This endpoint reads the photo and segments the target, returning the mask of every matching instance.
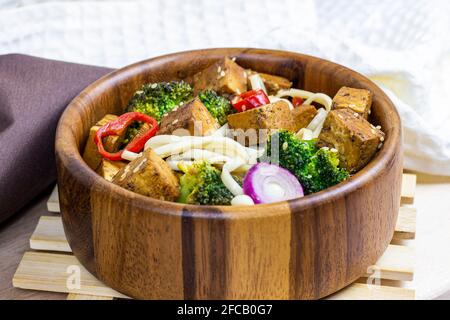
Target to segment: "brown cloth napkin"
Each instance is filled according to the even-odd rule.
[[[16,54],[0,56],[0,222],[5,220],[24,206],[56,180],[56,174],[54,148],[55,133],[58,121],[63,111],[70,101],[85,87],[111,70],[103,68],[49,60]]]

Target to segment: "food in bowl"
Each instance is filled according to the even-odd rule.
[[[83,154],[84,161],[104,178],[128,190],[157,199],[197,205],[250,205],[271,203],[293,199],[321,191],[343,182],[366,165],[382,146],[385,136],[380,127],[369,122],[373,95],[368,89],[342,87],[333,98],[325,94],[293,88],[290,79],[243,68],[233,58],[225,57],[183,81],[174,81],[144,84],[133,96],[121,115],[107,115],[92,127]]]

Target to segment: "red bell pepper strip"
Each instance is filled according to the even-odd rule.
[[[155,135],[158,129],[158,125],[157,120],[147,115],[137,112],[129,112],[120,116],[115,120],[108,123],[101,127],[97,132],[94,140],[102,157],[114,161],[122,160],[122,154],[124,150],[137,153],[141,151],[148,140]],[[151,127],[151,129],[137,135],[130,141],[124,149],[114,153],[107,152],[104,148],[103,143],[103,138],[112,135],[122,135],[128,127],[133,121],[138,121],[148,123]]]
[[[245,111],[265,105],[271,103],[265,92],[261,89],[257,90],[253,90],[243,93],[232,103],[234,108],[239,112]]]
[[[294,97],[292,101],[294,107],[297,107],[303,105],[304,101],[305,100],[299,97]]]

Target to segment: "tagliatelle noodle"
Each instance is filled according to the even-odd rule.
[[[179,164],[183,164],[185,166],[191,166],[194,162],[195,161],[181,160],[171,160],[171,158],[170,156],[167,160],[166,158],[166,162],[172,170],[177,171],[183,171],[179,168]]]
[[[244,205],[248,205],[246,206],[253,205],[254,205],[254,202],[252,198],[247,195],[237,195],[239,196],[235,196],[231,201],[231,205],[235,206]]]
[[[218,153],[207,150],[199,149],[191,149],[180,155],[175,155],[171,156],[172,160],[191,160],[195,161],[197,160],[204,161],[208,161],[213,164],[220,163],[224,163],[232,160],[231,158]]]
[[[132,161],[138,158],[143,154],[141,153],[136,153],[129,151],[125,149],[122,153],[121,157],[125,160]]]
[[[315,93],[299,89],[290,89],[286,90],[282,90],[278,91],[276,97],[280,98],[287,97],[298,97],[304,99],[306,99],[304,103],[302,104],[311,104],[312,102],[316,102],[323,105],[327,111],[328,113],[331,109],[332,104],[332,100],[328,95],[321,93]]]
[[[235,171],[238,168],[245,164],[239,161],[233,160],[232,161],[225,163],[225,164],[222,169],[221,178],[223,183],[231,193],[235,196],[244,195],[243,190],[241,186],[235,181],[231,174],[231,172]]]
[[[307,129],[312,131],[312,139],[317,138],[320,134],[328,114],[331,110],[332,104],[332,99],[328,95],[321,93],[313,93],[308,91],[297,89],[290,89],[288,90],[281,90],[277,93],[277,97],[283,97],[287,96],[292,97],[299,97],[306,100],[304,101],[303,105],[309,105],[314,102],[316,102],[324,106],[326,110],[319,109],[318,113],[308,126]]]
[[[225,124],[213,133],[212,136],[215,136],[226,137],[227,129],[228,131],[229,127],[228,123],[225,123]]]
[[[144,147],[144,149],[152,148],[154,149],[158,147],[172,143],[178,142],[180,141],[182,137],[174,135],[158,135],[149,139],[146,143]]]
[[[185,136],[187,137],[181,137],[181,141],[180,139],[179,142],[172,143],[162,146],[155,148],[153,151],[161,157],[164,158],[174,154],[179,154],[188,150],[196,148],[201,148],[205,143],[209,142],[212,137],[211,136],[203,137]]]
[[[287,99],[283,98],[281,98],[274,96],[270,96],[268,97],[271,103],[275,103],[279,101],[283,101],[287,103],[289,107],[290,110],[293,110],[294,108],[293,104]]]
[[[313,131],[310,131],[312,130],[305,128],[303,128],[299,130],[296,135],[300,140],[308,141],[313,139]]]

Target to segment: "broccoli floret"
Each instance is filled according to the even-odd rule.
[[[300,168],[304,168],[310,159],[317,151],[314,140],[308,141],[303,141],[299,139],[293,134],[285,130],[281,130],[271,135],[266,147],[266,156],[261,160],[265,162],[271,162],[277,165],[277,160],[280,166],[292,172],[293,173]]]
[[[220,125],[224,125],[227,121],[227,116],[235,112],[235,110],[232,106],[230,102],[227,98],[221,96],[212,90],[208,90],[201,92],[198,96],[201,101],[205,106],[211,114],[212,116],[216,118]]]
[[[276,161],[278,156],[278,164],[295,175],[302,185],[306,194],[315,193],[337,184],[347,179],[350,175],[345,169],[339,168],[339,162],[338,153],[327,149],[317,149],[315,140],[305,141],[300,140],[292,133],[283,130],[273,134],[268,141],[266,149],[266,155],[260,160],[266,162],[272,162]]]
[[[185,102],[191,99],[193,94],[193,89],[189,84],[183,81],[173,81],[169,82],[165,82],[145,84],[134,94],[127,107],[127,112],[136,111],[146,114],[154,118],[159,122],[163,116],[181,103]]]
[[[310,160],[303,170],[301,170],[297,173],[302,184],[308,193],[315,193],[335,185],[345,180],[349,177],[349,173],[345,169],[339,168],[339,162],[338,153],[325,149],[320,149]]]
[[[196,162],[188,167],[181,167],[181,168],[185,174],[180,179],[180,197],[178,198],[178,202],[191,204],[210,205],[230,205],[233,198],[233,195],[222,182],[220,171],[207,162]]]
[[[189,84],[183,81],[173,81],[169,82],[165,82],[144,84],[134,95],[130,101],[126,109],[126,112],[130,112],[135,111],[143,113],[156,119],[159,123],[163,116],[182,103],[186,102],[192,98],[193,94],[193,89]],[[125,145],[131,141],[137,133],[143,124],[135,121],[127,130],[122,145]]]

